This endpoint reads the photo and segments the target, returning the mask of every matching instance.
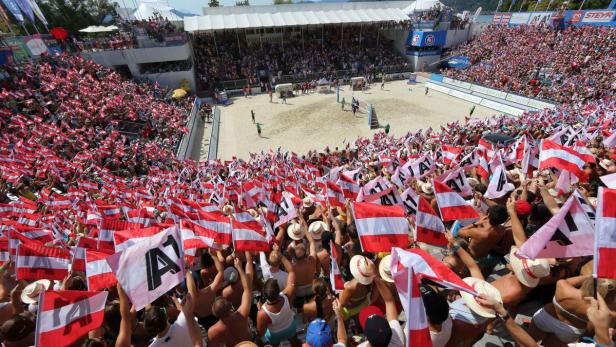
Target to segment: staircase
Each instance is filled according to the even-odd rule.
[[[379,121],[375,111],[373,107],[372,112],[372,113],[370,121],[370,129],[375,129],[380,127]]]

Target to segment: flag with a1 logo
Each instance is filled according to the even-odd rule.
[[[184,272],[183,251],[179,228],[174,226],[166,229],[151,237],[107,258],[109,264],[120,284],[137,310],[141,309],[175,287],[184,280]]]

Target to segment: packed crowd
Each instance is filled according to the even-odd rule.
[[[325,31],[324,42],[321,42],[321,33],[312,37],[306,35],[303,41],[301,37],[285,38],[284,43],[247,42],[232,32],[217,34],[215,38],[210,35],[195,36],[194,47],[199,83],[204,90],[213,89],[220,81],[246,79],[253,85],[257,83],[257,70],[264,70],[275,76],[291,75],[298,79],[328,77],[334,70],[349,70],[350,75],[377,71],[386,66],[399,66],[403,69],[407,64],[404,58],[396,54],[390,46],[390,42],[383,36],[378,37],[377,27],[345,27],[342,33],[339,28]]]
[[[167,18],[163,18],[160,14],[157,14],[153,17],[147,19],[149,20],[135,20],[123,22],[121,25],[126,32],[135,32],[136,29],[144,30],[147,35],[159,42],[164,42],[166,36],[171,34],[182,33],[182,31]]]
[[[605,212],[616,216],[613,203],[616,166],[615,100],[609,98],[561,105],[557,108],[514,118],[501,115],[486,120],[474,118],[395,137],[380,133],[348,143],[346,148],[311,151],[303,155],[277,150],[252,154],[250,158],[196,163],[174,159],[171,149],[183,131],[188,104],[161,100],[161,89],[120,79],[116,74],[77,57],[56,59],[7,69],[13,80],[3,85],[0,115],[0,251],[2,280],[0,284],[0,337],[4,346],[32,346],[36,337],[39,345],[107,346],[215,346],[302,344],[310,346],[470,346],[485,336],[497,334],[524,346],[560,346],[590,338],[599,345],[612,346],[610,331],[616,303],[616,280],[606,278],[593,279],[593,264],[605,271],[593,256],[594,222],[600,235]],[[146,123],[138,138],[130,140],[115,129],[122,120]],[[528,313],[527,330],[517,323],[516,316]],[[547,156],[562,152],[569,155],[551,162]]]
[[[616,29],[612,27],[596,26],[569,27],[564,30],[555,30],[546,26],[523,26],[512,28],[501,26],[490,26],[478,38],[460,47],[454,54],[469,56],[472,65],[466,69],[455,69],[445,70],[444,74],[449,77],[509,91],[531,97],[537,97],[565,103],[599,98],[613,94],[616,87],[616,57],[614,53],[616,37]]]

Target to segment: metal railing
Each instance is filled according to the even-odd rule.
[[[208,154],[208,160],[216,160],[218,153],[218,141],[219,137],[220,119],[220,108],[216,106],[213,111],[213,121],[212,126],[209,143]]]
[[[190,144],[193,142],[195,134],[195,127],[197,123],[197,117],[199,106],[198,100],[196,98],[189,114],[189,119],[187,125],[189,132],[186,134],[184,134],[181,140],[178,144],[176,151],[176,156],[180,159],[186,159],[189,155],[190,151],[192,150]]]

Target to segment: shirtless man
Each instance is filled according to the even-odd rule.
[[[234,346],[240,342],[245,341],[250,341],[253,339],[250,330],[248,322],[252,300],[252,289],[251,287],[253,272],[252,258],[247,256],[246,272],[242,267],[242,265],[239,259],[235,259],[234,265],[238,272],[243,290],[241,304],[237,310],[233,312],[231,303],[222,297],[217,298],[212,307],[212,313],[220,320],[208,330],[208,345],[216,347],[225,346]]]
[[[501,205],[495,205],[488,208],[488,214],[480,219],[480,220],[460,229],[454,237],[470,239],[468,251],[475,260],[483,266],[491,251],[494,250],[501,254],[505,254],[509,251],[500,246],[505,237],[506,229],[500,225],[508,219],[507,209]],[[456,257],[447,256],[443,261],[454,269],[458,270],[462,264]]]
[[[196,317],[198,317],[199,323],[207,329],[213,325],[218,320],[212,314],[212,305],[216,296],[216,294],[222,285],[224,267],[221,261],[222,255],[218,251],[218,255],[211,251],[209,259],[213,261],[216,271],[212,281],[205,287],[201,289],[193,288],[188,290],[192,293],[194,300],[194,312]],[[207,274],[202,270],[201,274],[203,279],[206,275],[210,275],[213,271],[208,270]]]
[[[313,294],[312,289],[312,283],[316,275],[317,255],[315,242],[310,232],[305,232],[304,234],[309,243],[309,254],[306,254],[306,248],[304,244],[298,244],[295,248],[295,261],[292,265],[296,275],[295,282],[295,296],[299,298],[310,296]],[[306,224],[303,218],[300,217],[301,226],[306,231]]]

